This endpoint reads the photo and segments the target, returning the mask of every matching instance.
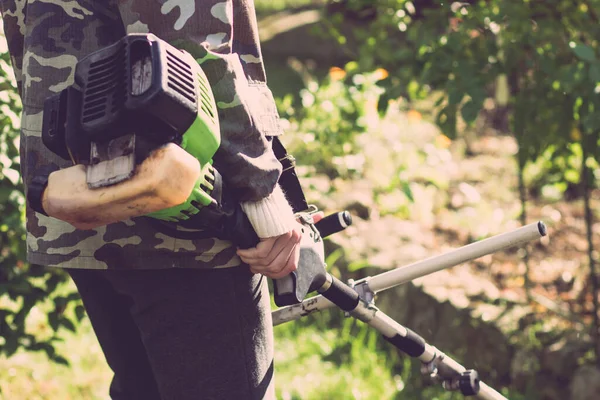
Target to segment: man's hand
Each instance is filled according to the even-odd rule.
[[[300,248],[300,244],[302,236],[302,229],[310,229],[298,222],[296,226],[293,230],[279,236],[263,239],[260,242],[256,247],[249,249],[238,249],[237,253],[243,261],[250,266],[251,273],[262,274],[273,279],[277,279],[286,276],[297,269],[299,260]],[[315,223],[321,220],[325,216],[321,211],[312,216]]]

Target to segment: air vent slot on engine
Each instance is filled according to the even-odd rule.
[[[82,120],[83,123],[88,123],[104,117],[110,113],[115,113],[123,106],[126,96],[127,85],[125,79],[125,46],[123,45],[117,50],[113,56],[101,60],[90,65],[86,87],[84,88]]]
[[[167,50],[167,62],[168,86],[173,90],[190,101],[195,105],[196,94],[192,69],[189,65]]]

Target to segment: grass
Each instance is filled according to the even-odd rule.
[[[50,399],[73,400],[109,400],[108,393],[108,387],[111,377],[111,372],[105,364],[103,355],[88,320],[84,319],[77,333],[65,332],[61,335],[64,341],[57,344],[57,351],[66,357],[70,363],[69,367],[50,362],[44,353],[37,353],[20,351],[10,358],[0,358],[0,399],[7,400],[43,400]],[[32,317],[41,320],[39,309]]]
[[[344,320],[338,329],[335,322],[328,328],[327,324],[334,321],[326,315],[304,321],[286,324],[275,328],[276,344],[275,360],[278,398],[285,400],[304,399],[308,400],[327,399],[394,399],[404,385],[399,376],[394,376],[390,360],[394,358],[383,352],[376,351],[376,338],[375,331],[352,319]]]

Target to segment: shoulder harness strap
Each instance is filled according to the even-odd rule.
[[[279,179],[279,183],[295,213],[308,210],[308,205],[303,192],[302,188],[295,170],[296,161],[294,157],[288,153],[278,137],[274,136],[272,141],[274,153],[282,165],[282,173]]]

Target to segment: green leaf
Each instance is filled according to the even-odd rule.
[[[57,296],[54,300],[55,309],[59,312],[61,312],[62,313],[66,307],[67,303],[68,302],[66,297],[62,296]]]
[[[47,342],[39,342],[32,345],[31,345],[29,349],[33,351],[44,351],[50,359],[51,358],[55,355],[55,349],[53,345],[51,343]]]
[[[68,366],[70,365],[67,359],[59,355],[53,355],[55,356],[51,357],[52,361],[56,362],[58,364],[65,365],[63,366]]]
[[[450,90],[449,93],[448,98],[448,102],[450,105],[454,105],[459,104],[462,100],[465,94],[457,90]]]
[[[72,332],[76,332],[76,328],[74,324],[70,319],[66,318],[61,318],[60,323],[63,326],[67,329]]]
[[[56,290],[56,289],[60,283],[64,282],[64,277],[58,273],[53,273],[46,281],[46,291],[50,293]]]
[[[5,343],[2,347],[2,352],[8,357],[12,356],[17,350],[18,348],[18,341],[16,336],[4,336],[5,338]]]
[[[83,305],[77,305],[75,308],[75,314],[78,321],[82,321],[86,314],[85,309]]]
[[[592,132],[596,133],[596,132],[600,131],[600,111],[596,111],[586,116],[583,120],[583,125],[586,131]]]
[[[13,323],[18,324],[16,325],[21,325],[25,323],[25,320],[31,310],[35,305],[37,299],[28,297],[24,300],[23,304],[17,314],[15,315]]]
[[[590,80],[594,83],[596,83],[600,82],[600,63],[595,63],[591,65],[590,64],[589,76]]]
[[[414,203],[414,196],[412,191],[410,187],[410,184],[406,181],[402,181],[400,184],[402,192],[403,192],[410,201],[412,203]]]
[[[487,97],[486,87],[485,83],[480,79],[475,79],[471,77],[464,77],[467,81],[467,85],[466,90],[467,93],[474,102],[479,103],[483,103]]]
[[[440,96],[436,101],[434,104],[434,107],[438,107],[441,106],[446,99],[446,97],[444,96]]]
[[[481,103],[477,103],[471,100],[466,103],[462,106],[461,113],[463,118],[467,124],[473,123],[476,119],[481,109]]]
[[[48,314],[48,321],[51,328],[56,332],[59,328],[59,316],[57,312],[52,312]]]
[[[32,289],[31,285],[26,281],[21,280],[17,280],[13,278],[13,281],[11,281],[9,286],[10,290],[13,294],[20,295],[25,295],[31,293]]]
[[[453,105],[448,105],[441,110],[438,114],[436,118],[436,122],[441,129],[443,133],[451,139],[455,139],[457,133],[456,129],[457,117],[456,115],[457,111],[457,106]]]
[[[343,248],[339,248],[328,254],[325,260],[325,264],[329,266],[333,266],[344,254],[344,252]]]
[[[355,61],[351,61],[346,64],[344,68],[348,73],[351,73],[357,71],[359,67],[358,63]]]
[[[66,297],[67,302],[78,301],[80,298],[80,294],[77,292],[73,292],[69,294]]]
[[[390,99],[386,96],[381,96],[378,101],[377,108],[378,112],[380,116],[384,116],[387,113],[389,105]]]
[[[576,56],[580,59],[585,61],[592,62],[596,60],[596,56],[594,50],[590,47],[584,44],[571,42],[570,46]]]
[[[5,91],[14,91],[14,88],[10,82],[6,81],[0,83],[0,92]]]
[[[6,203],[8,200],[10,196],[15,189],[12,187],[0,187],[0,204]]]
[[[351,272],[355,272],[368,267],[370,266],[370,263],[366,260],[358,260],[351,262],[348,266],[348,271]]]

